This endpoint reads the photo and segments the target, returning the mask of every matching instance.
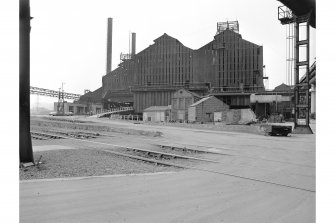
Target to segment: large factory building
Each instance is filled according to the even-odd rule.
[[[165,34],[154,40],[154,43],[139,53],[135,54],[135,34],[133,33],[132,51],[130,55],[123,56],[120,64],[116,69],[107,73],[102,79],[102,97],[105,109],[122,104],[132,105],[137,113],[142,113],[144,109],[153,106],[164,106],[171,105],[171,99],[175,91],[182,88],[201,95],[214,95],[225,103],[232,106],[248,106],[250,103],[249,94],[260,91],[264,91],[263,76],[263,47],[243,39],[238,28],[238,21],[230,22],[218,23],[217,28],[217,32],[212,41],[196,50],[191,49],[185,46],[178,40],[166,34]]]

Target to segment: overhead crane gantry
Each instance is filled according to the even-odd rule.
[[[46,96],[59,98],[60,91],[58,91],[42,88],[30,86],[30,94],[33,94]],[[62,92],[62,93],[63,98],[77,100],[82,96],[80,94],[76,94],[72,93]]]

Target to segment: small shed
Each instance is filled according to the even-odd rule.
[[[226,114],[229,109],[229,106],[220,100],[213,96],[209,96],[202,99],[198,101],[191,105],[188,109],[188,121],[193,122],[210,122],[214,121],[214,113],[215,113],[217,117],[218,112],[223,116]],[[221,120],[225,119],[226,118],[222,116]]]
[[[143,114],[143,121],[160,122],[170,121],[171,107],[170,105],[168,106],[152,106],[148,108],[144,109]]]
[[[172,114],[172,120],[177,121],[184,121],[188,120],[188,107],[197,101],[201,99],[201,98],[202,97],[197,94],[187,90],[183,89],[179,89],[173,94],[172,99],[172,106],[171,110]]]

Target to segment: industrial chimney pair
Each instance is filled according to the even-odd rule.
[[[108,18],[107,37],[107,58],[106,73],[107,75],[110,71],[111,73],[112,61],[112,41],[113,23],[113,18]],[[131,57],[133,57],[136,53],[136,33],[132,33],[131,38]]]

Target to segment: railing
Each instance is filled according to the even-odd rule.
[[[142,121],[142,116],[140,115],[130,115],[132,114],[126,115],[112,114],[110,117],[110,119],[114,119],[115,121],[115,119],[124,120]]]
[[[157,90],[171,90],[183,88],[188,89],[197,89],[201,90],[204,89],[208,89],[210,88],[210,84],[208,83],[190,83],[184,82],[186,83],[148,83],[145,85],[134,85],[130,87],[131,92],[138,91]]]
[[[119,107],[117,108],[112,108],[108,110],[105,109],[101,110],[102,111],[98,113],[97,116],[98,118],[103,116],[105,115],[116,114],[120,112],[135,110],[134,109],[133,107]]]
[[[249,87],[244,86],[243,88],[239,87],[215,87],[211,88],[210,92],[213,93],[243,93],[256,92],[262,90],[264,90],[264,87],[260,86],[247,86]]]
[[[292,23],[292,22],[294,19],[294,15],[290,9],[288,7],[284,6],[279,6],[278,9],[278,20],[281,21],[282,24],[287,24]]]

